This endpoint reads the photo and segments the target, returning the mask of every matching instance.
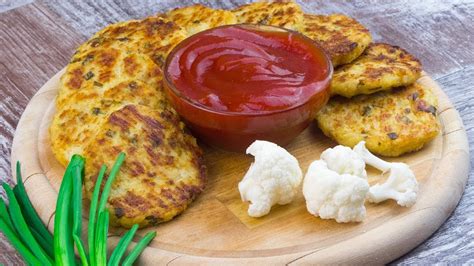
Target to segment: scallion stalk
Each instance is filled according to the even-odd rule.
[[[14,233],[15,228],[14,230],[13,224],[10,218],[9,214],[8,209],[4,201],[0,197],[0,219],[4,219],[3,220],[10,228]]]
[[[138,228],[138,224],[134,224],[131,229],[124,234],[118,243],[111,255],[109,259],[108,266],[118,266],[122,258],[125,253],[127,248],[132,240]]]
[[[146,247],[153,239],[156,235],[156,232],[149,232],[139,241],[127,256],[124,260],[123,264],[121,265],[128,266],[132,266],[135,261]]]
[[[112,184],[121,166],[125,159],[125,153],[121,152],[117,158],[111,170],[101,195],[100,202],[98,207],[98,211],[99,213],[105,210],[105,208],[110,192]]]
[[[73,226],[72,235],[74,243],[77,249],[83,266],[88,265],[87,255],[86,255],[83,243],[81,239],[82,229],[82,190],[83,172],[84,168],[77,164],[72,170],[73,187],[72,192],[73,222]]]
[[[0,229],[12,245],[19,253],[25,260],[29,265],[40,265],[42,264],[33,254],[22,242],[18,236],[16,234],[10,227],[3,219],[0,219]]]
[[[36,240],[32,234],[24,218],[19,204],[17,200],[13,191],[7,183],[3,183],[2,185],[7,195],[9,202],[9,208],[8,208],[11,220],[15,229],[23,243],[27,244],[30,250],[43,265],[53,265],[53,260],[49,257]]]
[[[29,225],[31,227],[38,233],[40,234],[47,243],[49,247],[42,247],[46,249],[48,248],[51,249],[53,245],[53,237],[44,224],[34,208],[28,196],[25,188],[23,182],[21,172],[21,167],[20,162],[17,162],[16,167],[16,177],[17,183],[13,190],[14,190],[17,199],[22,209],[23,214]]]
[[[72,235],[72,218],[71,220],[72,210],[70,205],[72,197],[73,183],[73,170],[76,166],[82,168],[84,164],[84,159],[78,155],[73,155],[65,172],[58,195],[57,203],[56,206],[54,234],[54,239],[55,261],[57,265],[74,265],[75,261],[74,246]]]
[[[98,226],[96,234],[96,241],[95,245],[96,249],[96,265],[103,266],[101,265],[106,265],[107,261],[107,238],[109,222],[109,213],[107,209],[103,210],[105,211],[99,213]]]
[[[100,189],[107,167],[104,164],[101,168],[97,178],[92,197],[91,201],[89,218],[88,229],[88,236],[89,254],[90,264],[94,266],[96,261],[95,256],[95,234],[97,211],[97,207],[99,199]]]

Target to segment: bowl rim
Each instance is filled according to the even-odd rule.
[[[215,110],[197,102],[197,101],[190,98],[177,89],[169,74],[168,69],[169,65],[175,54],[182,46],[185,41],[197,35],[219,28],[235,27],[236,26],[242,27],[263,28],[267,28],[291,33],[299,35],[317,48],[322,54],[325,60],[327,67],[327,77],[319,82],[328,83],[325,85],[329,87],[333,76],[334,68],[331,60],[326,50],[317,42],[303,34],[297,31],[278,26],[243,23],[239,23],[237,24],[231,24],[210,28],[192,35],[184,39],[173,48],[167,57],[163,68],[164,86],[170,89],[164,88],[164,89],[172,92],[176,96],[190,105],[202,111],[219,115],[234,116],[247,116],[254,117],[272,115],[291,111],[307,104],[316,93],[309,97],[304,101],[284,109],[277,110],[253,112],[221,111]]]

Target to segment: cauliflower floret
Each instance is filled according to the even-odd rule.
[[[298,192],[298,188],[302,180],[302,172],[299,166],[297,159],[281,147],[271,142],[257,140],[247,148],[247,154],[252,154],[255,158],[248,171],[238,186],[242,200],[250,202],[248,211],[248,215],[254,217],[260,217],[268,214],[272,206],[276,204],[284,205],[290,203]]]
[[[342,145],[338,145],[333,148],[326,149],[321,155],[320,158],[326,162],[329,169],[334,171],[340,174],[348,174],[357,176],[362,178],[367,179],[367,174],[365,168],[365,163],[360,156],[356,153],[350,148]]]
[[[403,163],[393,163],[387,162],[373,155],[365,146],[365,142],[363,140],[354,147],[354,151],[361,156],[366,163],[385,173],[385,172],[390,171],[389,177],[385,183],[381,184],[377,184],[371,187],[368,194],[368,199],[370,202],[377,203],[390,199],[397,201],[397,204],[407,207],[411,207],[416,201],[418,189],[418,183],[414,174],[407,164]]]
[[[367,180],[350,174],[340,174],[328,168],[327,164],[322,160],[317,160],[311,164],[305,177],[303,185],[303,194],[306,200],[307,209],[310,213],[323,219],[336,219],[338,223],[353,222],[360,222],[365,218],[366,212],[364,204],[366,196],[369,190],[369,186]]]

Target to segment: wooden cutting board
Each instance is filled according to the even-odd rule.
[[[326,263],[385,263],[397,258],[410,250],[427,238],[441,225],[454,209],[463,192],[469,171],[469,152],[467,138],[462,122],[457,112],[439,86],[426,73],[418,82],[431,87],[439,98],[439,115],[442,126],[442,133],[422,150],[395,159],[409,164],[414,171],[420,184],[419,196],[416,204],[410,208],[401,207],[390,201],[378,205],[366,203],[367,217],[363,223],[338,224],[333,220],[322,220],[311,215],[306,211],[304,199],[300,193],[294,202],[288,205],[274,207],[269,215],[261,218],[247,217],[247,204],[241,202],[237,185],[253,160],[250,156],[222,151],[204,146],[205,158],[209,173],[209,182],[207,188],[185,212],[171,221],[152,228],[139,231],[139,235],[144,235],[147,231],[156,230],[158,235],[141,256],[141,263],[153,265],[170,263],[253,264]],[[17,160],[21,161],[25,186],[36,209],[51,231],[56,199],[64,169],[55,159],[51,152],[48,129],[54,113],[54,100],[58,91],[59,78],[63,72],[59,72],[46,83],[31,100],[19,122],[12,147],[12,169]],[[306,130],[286,148],[298,159],[304,172],[312,161],[318,159],[323,150],[337,144],[324,136],[314,124]],[[370,184],[383,180],[375,170],[369,168]],[[123,230],[112,229],[111,243],[115,244]]]

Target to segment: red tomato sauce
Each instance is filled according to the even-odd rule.
[[[225,112],[245,114],[254,113],[263,113],[289,109],[304,103],[319,90],[323,90],[322,82],[327,79],[328,73],[327,60],[324,54],[314,46],[311,40],[291,31],[264,31],[236,25],[217,28],[195,35],[183,41],[178,49],[169,60],[167,70],[172,81],[181,95],[202,107],[220,112]]]

